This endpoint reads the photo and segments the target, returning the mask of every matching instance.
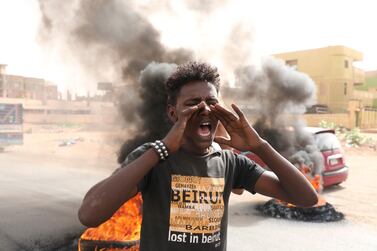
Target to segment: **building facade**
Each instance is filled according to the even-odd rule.
[[[362,85],[365,81],[365,75],[364,71],[354,66],[354,62],[363,60],[363,54],[353,49],[342,46],[330,46],[322,48],[282,53],[273,55],[275,57],[284,60],[287,65],[289,65],[299,71],[307,74],[313,79],[317,86],[317,104],[327,106],[331,112],[347,112],[350,101],[357,100],[361,102],[361,106],[371,106],[373,102],[373,97],[359,92],[355,92],[355,87]]]
[[[20,98],[27,99],[50,100],[54,100],[58,99],[59,95],[58,91],[57,86],[52,83],[39,78],[26,77],[17,75],[10,75],[6,73],[6,65],[0,65],[0,97],[7,98]]]

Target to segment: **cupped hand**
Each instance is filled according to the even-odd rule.
[[[232,107],[236,114],[235,114],[224,107],[218,104],[212,105],[210,107],[211,110],[224,126],[230,137],[231,138],[220,137],[216,137],[215,141],[220,144],[225,144],[241,151],[251,151],[261,145],[264,141],[250,124],[246,118],[241,110],[234,104],[232,104]]]
[[[174,124],[173,126],[163,140],[162,140],[165,144],[168,149],[169,153],[173,153],[177,151],[181,146],[183,142],[183,137],[186,126],[188,121],[192,116],[195,112],[203,108],[204,108],[204,104],[200,102],[200,104],[193,106],[190,107],[181,111],[177,114],[177,120]]]

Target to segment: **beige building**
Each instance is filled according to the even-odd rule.
[[[23,121],[27,124],[72,124],[102,124],[106,125],[119,123],[119,118],[121,115],[117,114],[117,110],[113,102],[97,102],[58,100],[48,100],[44,101],[35,99],[1,98],[0,96],[0,103],[5,104],[22,104],[23,110]]]
[[[276,54],[274,56],[283,60],[289,65],[301,72],[308,74],[315,82],[317,86],[317,104],[328,106],[331,112],[348,112],[349,101],[360,101],[361,107],[367,107],[372,105],[373,99],[372,95],[353,90],[358,85],[362,85],[365,81],[365,75],[364,71],[355,67],[353,63],[363,59],[363,54],[353,49],[342,46],[330,46],[328,47]]]
[[[56,85],[43,79],[6,74],[6,65],[0,65],[0,103],[5,104],[22,104],[23,110],[23,122],[27,124],[42,124],[46,123],[71,124],[99,124],[104,125],[119,123],[119,118],[121,115],[117,114],[117,110],[113,102],[103,102],[100,97],[96,100],[88,97],[84,98],[80,101],[71,101],[71,93],[67,90],[67,100],[62,100]]]
[[[9,98],[24,98],[28,99],[49,100],[57,100],[59,95],[58,91],[57,86],[52,83],[39,78],[26,77],[17,75],[10,75],[6,73],[6,65],[0,65],[0,97]]]

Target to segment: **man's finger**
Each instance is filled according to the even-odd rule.
[[[211,105],[210,107],[212,112],[216,115],[215,116],[219,118],[220,120],[224,125],[224,126],[230,123],[232,121],[228,118],[222,113],[217,110],[214,105]]]
[[[225,137],[221,136],[216,136],[218,137],[215,137],[214,141],[220,144],[224,144],[230,146],[231,146],[231,140]]]
[[[193,106],[190,107],[182,111],[182,115],[187,118],[191,117],[192,114],[196,111],[202,108],[203,106],[203,105],[201,102],[200,104]]]
[[[214,106],[209,106],[211,107],[211,111],[215,116],[215,117],[219,119],[225,128],[226,128],[229,123],[230,122],[226,120],[222,114],[215,110]]]
[[[216,111],[217,111],[223,115],[226,119],[230,121],[235,121],[239,119],[230,111],[218,104],[216,104],[215,107]]]
[[[246,121],[246,119],[243,113],[239,107],[234,104],[231,105],[234,111],[235,111],[238,116],[240,120],[242,120]]]

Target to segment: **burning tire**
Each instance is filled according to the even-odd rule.
[[[105,241],[79,239],[79,251],[96,251],[94,250],[111,251],[120,250],[135,251],[139,250],[139,240],[131,241]]]
[[[284,203],[282,203],[275,199],[271,199],[264,204],[257,206],[257,210],[261,212],[263,215],[270,216],[276,218],[281,218],[309,222],[330,222],[339,221],[344,219],[344,214],[335,210],[335,209],[330,203],[326,202],[325,204],[312,207],[308,208],[304,208],[293,206],[289,206]]]
[[[81,236],[79,240],[78,247],[78,251],[116,251],[120,250],[135,251],[139,251],[139,243],[141,226],[142,216],[141,212],[142,208],[142,199],[140,193],[127,202],[120,208],[114,214],[111,218],[96,228],[88,228]]]

